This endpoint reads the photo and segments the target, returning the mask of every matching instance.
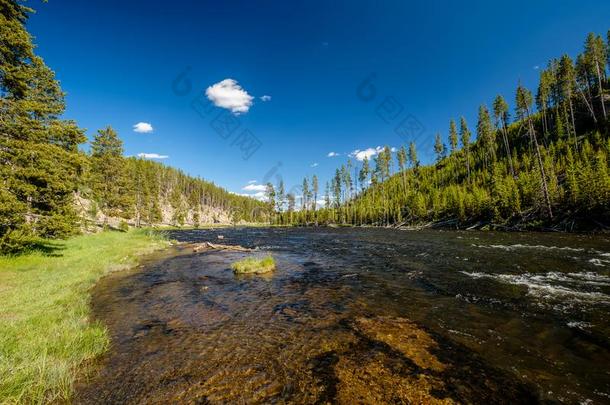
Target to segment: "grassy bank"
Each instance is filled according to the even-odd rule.
[[[99,278],[112,271],[128,268],[136,263],[138,255],[165,246],[166,242],[145,231],[139,230],[126,233],[112,232],[77,237],[63,242],[52,242],[46,249],[15,257],[0,257],[0,403],[34,403],[69,400],[77,369],[83,362],[92,359],[105,351],[109,342],[104,326],[90,321],[89,291]]]

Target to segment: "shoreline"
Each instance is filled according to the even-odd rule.
[[[69,402],[73,392],[73,384],[80,377],[89,362],[105,352],[109,346],[109,337],[105,326],[91,319],[91,288],[103,277],[113,272],[126,270],[137,266],[142,256],[169,246],[169,242],[158,233],[141,230],[132,230],[128,232],[109,231],[95,234],[77,236],[64,241],[47,241],[43,247],[25,254],[13,256],[0,256],[0,300],[4,303],[0,309],[0,357],[4,358],[0,366],[0,375],[4,376],[0,384],[0,403],[24,403]]]

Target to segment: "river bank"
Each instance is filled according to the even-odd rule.
[[[101,277],[112,272],[126,269],[136,265],[139,256],[168,245],[159,235],[142,230],[127,232],[105,232],[93,235],[83,235],[64,241],[52,241],[27,254],[10,257],[0,257],[0,355],[0,403],[43,403],[55,401],[69,401],[72,393],[72,386],[78,372],[82,372],[82,365],[107,350],[109,343],[106,327],[98,322],[90,322],[90,290]]]

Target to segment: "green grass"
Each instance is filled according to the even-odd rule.
[[[235,273],[240,274],[260,274],[270,272],[275,269],[275,262],[272,256],[267,256],[263,258],[247,258],[233,263],[231,267]]]
[[[126,232],[110,232],[76,237],[63,242],[49,242],[46,251],[37,251],[14,257],[0,256],[0,404],[66,402],[70,400],[73,383],[84,363],[95,358],[108,348],[109,342],[107,331],[103,325],[90,321],[90,289],[104,274],[134,266],[139,255],[167,245],[166,241],[144,230]]]

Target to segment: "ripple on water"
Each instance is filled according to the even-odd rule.
[[[276,257],[277,271],[264,277],[252,276],[235,277],[229,264],[244,257],[244,253],[179,251],[146,265],[142,272],[109,277],[94,289],[94,315],[108,326],[113,344],[88,384],[80,384],[76,402],[89,403],[411,403],[531,403],[540,400],[575,402],[601,398],[610,388],[603,373],[607,369],[608,349],[607,334],[594,332],[603,324],[609,298],[610,276],[588,259],[608,260],[606,253],[572,244],[569,249],[538,236],[518,236],[515,243],[505,243],[511,236],[496,237],[477,233],[414,233],[385,230],[328,230],[318,232],[308,229],[226,229],[173,234],[178,240],[213,241],[222,233],[225,243],[264,248]],[[557,323],[553,312],[563,304],[564,314]],[[582,307],[597,313],[595,317],[580,313]],[[537,312],[528,300],[544,304]],[[478,246],[469,244],[475,234]]]

